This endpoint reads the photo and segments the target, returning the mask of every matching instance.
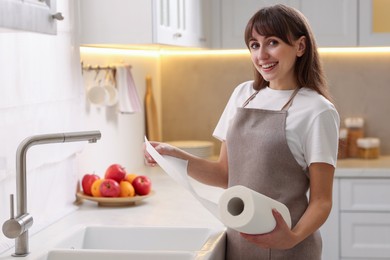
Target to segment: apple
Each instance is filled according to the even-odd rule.
[[[103,197],[118,197],[120,194],[120,188],[119,183],[112,179],[104,179],[101,184],[100,187],[100,192]]]
[[[92,195],[91,190],[92,184],[97,180],[101,178],[98,175],[94,174],[85,174],[82,179],[82,186],[83,190],[86,195]]]
[[[105,175],[105,179],[110,179],[114,180],[119,183],[125,178],[126,174],[125,168],[123,167],[119,164],[111,164],[106,170]]]
[[[132,184],[135,190],[136,194],[141,195],[148,195],[151,190],[151,181],[147,176],[139,175],[132,181]]]

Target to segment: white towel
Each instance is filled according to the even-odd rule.
[[[141,103],[139,97],[138,92],[135,85],[131,71],[131,67],[127,66],[118,66],[116,69],[116,82],[119,96],[119,100],[118,109],[120,113],[133,113],[141,111]]]

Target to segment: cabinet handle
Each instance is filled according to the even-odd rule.
[[[61,12],[58,12],[50,16],[54,19],[59,20],[59,21],[64,20],[64,18]]]
[[[182,34],[180,33],[177,33],[173,34],[173,37],[176,38],[181,38],[182,36]]]

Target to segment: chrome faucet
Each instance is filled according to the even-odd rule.
[[[52,134],[37,135],[26,138],[19,145],[16,154],[16,182],[17,216],[14,218],[14,203],[13,194],[10,195],[10,219],[4,222],[2,229],[5,236],[9,238],[15,238],[15,252],[12,256],[25,256],[29,254],[28,233],[28,229],[33,225],[33,218],[27,211],[27,201],[26,168],[26,156],[28,149],[32,146],[41,144],[58,143],[82,141],[87,141],[90,143],[96,143],[101,137],[100,131],[86,131],[84,132],[56,133]]]

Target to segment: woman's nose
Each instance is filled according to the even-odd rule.
[[[266,48],[262,47],[261,46],[258,50],[257,57],[260,60],[267,59],[269,56],[268,52],[267,52]]]

